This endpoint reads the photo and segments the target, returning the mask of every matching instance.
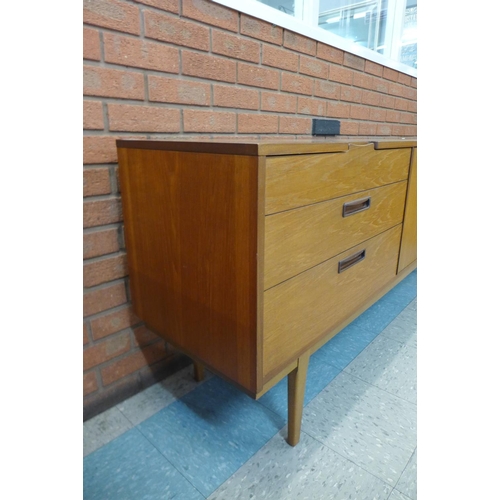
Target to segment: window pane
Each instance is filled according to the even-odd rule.
[[[267,5],[283,12],[289,14],[293,16],[295,15],[295,0],[256,0],[260,3]]]
[[[401,38],[401,45],[400,62],[401,62],[415,68],[417,67],[417,0],[407,0],[403,24],[403,30]]]

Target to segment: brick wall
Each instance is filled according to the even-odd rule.
[[[158,379],[186,365],[187,359],[174,353],[133,315],[130,306],[115,139],[127,137],[143,138],[200,137],[231,135],[257,136],[262,135],[310,136],[312,116],[340,119],[342,135],[403,136],[416,137],[416,79],[404,74],[206,0],[84,0],[83,33],[84,78],[83,121],[84,194],[83,279],[84,418],[90,417],[146,387]]]

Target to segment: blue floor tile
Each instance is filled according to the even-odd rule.
[[[306,405],[330,383],[333,379],[342,369],[322,362],[317,358],[313,356],[310,359],[306,382],[306,388],[304,398],[304,405]],[[279,415],[282,419],[286,420],[288,415],[287,376],[260,398],[258,401],[265,406]]]
[[[284,420],[234,387],[217,377],[213,377],[179,400],[170,405],[139,425],[138,429],[166,456],[199,491],[208,496],[223,482],[227,479],[285,425]]]
[[[83,470],[84,500],[91,500],[166,500],[173,499],[200,500],[204,498],[158,451],[146,438],[135,429],[131,429],[105,446],[85,457]]]

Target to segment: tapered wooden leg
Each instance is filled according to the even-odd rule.
[[[298,366],[288,376],[288,443],[292,446],[297,445],[300,439],[300,434],[304,399],[307,371],[309,360],[309,354],[308,352],[298,359]]]
[[[203,381],[205,376],[205,371],[204,366],[200,363],[193,361],[194,371],[194,377],[197,382]]]

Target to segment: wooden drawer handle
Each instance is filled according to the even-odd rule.
[[[343,208],[343,218],[365,210],[369,209],[371,205],[371,197],[367,197],[365,198],[346,203],[344,203]]]
[[[338,268],[338,273],[340,273],[348,269],[356,264],[360,262],[365,258],[366,254],[366,250],[364,249],[341,261],[339,261]]]

